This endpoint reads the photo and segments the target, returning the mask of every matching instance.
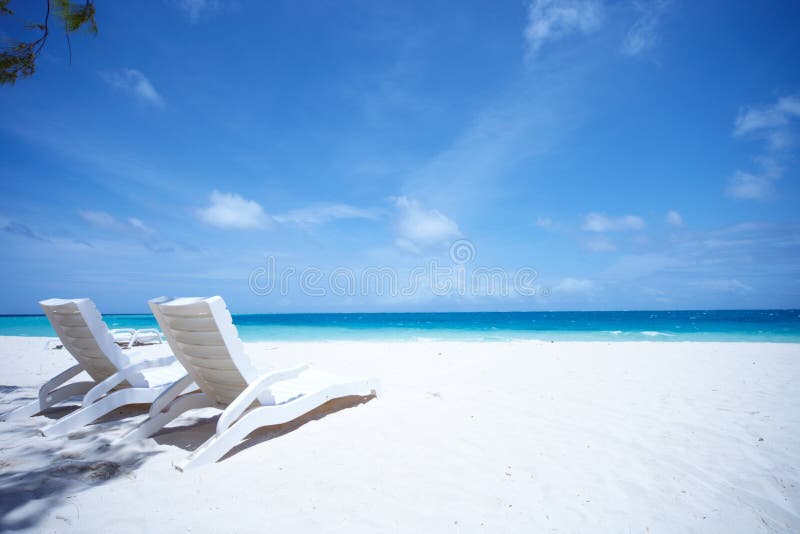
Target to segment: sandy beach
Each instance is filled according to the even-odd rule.
[[[168,0],[146,3],[85,0],[0,0],[0,533],[140,534],[312,534],[325,533],[800,534],[800,1],[687,2],[667,0],[538,0],[445,2]]]
[[[117,439],[144,418],[145,406],[126,409],[65,438],[44,438],[38,431],[69,409],[57,409],[24,421],[0,422],[0,530],[39,532],[262,532],[268,530],[300,532],[743,532],[797,532],[800,528],[800,348],[796,344],[704,343],[600,343],[524,341],[503,343],[409,342],[247,343],[246,349],[261,369],[307,362],[340,374],[378,376],[385,393],[376,399],[349,398],[335,401],[292,423],[257,431],[219,463],[181,473],[172,466],[214,433],[214,411],[198,411],[181,418],[152,439],[122,444]],[[74,363],[65,350],[44,350],[44,338],[0,337],[2,413],[33,397],[42,382]],[[154,354],[169,353],[167,344],[142,349]]]

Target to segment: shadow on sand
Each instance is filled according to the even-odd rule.
[[[129,476],[150,456],[159,453],[112,444],[113,438],[105,435],[104,429],[118,427],[121,420],[146,413],[147,406],[133,405],[107,415],[93,424],[73,433],[68,437],[48,438],[41,435],[41,430],[52,422],[76,409],[77,405],[66,405],[52,408],[34,417],[0,422],[0,532],[33,529],[57,506],[69,502],[72,496],[122,476]],[[0,386],[3,404],[14,408],[34,398],[29,394],[24,396],[15,395],[20,391],[30,389],[11,386]],[[80,514],[76,504],[75,509],[55,517],[68,526]]]
[[[251,447],[285,435],[298,429],[308,423],[347,409],[366,403],[373,399],[375,395],[363,396],[353,395],[330,400],[307,413],[293,420],[283,424],[263,427],[254,431],[219,460],[219,463]],[[209,416],[193,418],[185,417],[179,420],[189,424],[167,427],[152,437],[158,444],[176,446],[190,452],[195,450],[215,434],[217,420],[221,411]],[[204,409],[202,413],[209,413],[209,409]]]
[[[136,425],[147,412],[148,405],[135,405],[124,407],[64,438],[48,438],[40,435],[41,429],[75,409],[74,405],[52,408],[35,417],[0,423],[0,532],[35,528],[56,507],[70,501],[72,496],[122,476],[131,476],[148,458],[160,452],[142,450],[129,443],[114,443],[115,438]],[[308,423],[370,401],[374,396],[349,396],[334,399],[287,423],[257,429],[224,456],[220,462],[249,448],[293,432]],[[158,444],[176,446],[188,452],[194,451],[214,434],[220,411],[204,409],[196,411],[202,416],[193,416],[192,412],[178,420],[179,426],[167,427],[153,437]],[[20,391],[27,389],[0,385],[3,404],[17,406],[33,396],[19,396]],[[64,521],[66,527],[81,514],[76,504],[74,512],[55,517]]]

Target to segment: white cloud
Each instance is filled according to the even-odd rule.
[[[739,136],[750,134],[766,134],[771,143],[773,143],[772,135],[785,129],[793,119],[800,118],[800,97],[793,96],[779,98],[774,105],[745,107],[741,109],[735,121],[734,135]],[[775,148],[783,148],[785,137],[781,136],[776,138]]]
[[[144,234],[153,234],[157,232],[152,228],[143,223],[141,220],[135,217],[130,217],[127,222],[134,228]]]
[[[426,161],[407,163],[398,162],[393,166],[397,170],[407,165],[401,191],[413,196],[459,220],[472,210],[485,205],[487,198],[497,193],[498,189],[507,186],[506,171],[516,168],[528,159],[545,153],[558,144],[579,124],[585,120],[585,114],[574,105],[580,101],[588,66],[595,60],[582,56],[577,63],[559,63],[548,69],[547,76],[541,77],[537,69],[524,69],[513,83],[505,84],[504,88],[471,115],[464,128],[455,134],[453,139]],[[531,4],[525,0],[526,7]]]
[[[133,238],[142,243],[147,248],[152,251],[162,252],[175,249],[176,245],[160,237],[158,232],[153,228],[147,225],[140,219],[136,217],[130,217],[126,219],[119,219],[106,212],[100,211],[85,210],[77,209],[78,215],[88,224],[92,226],[109,232],[113,232],[117,238],[125,236]]]
[[[210,196],[210,206],[203,208],[197,209],[197,215],[203,222],[209,225],[227,229],[253,229],[268,228],[272,226],[272,218],[268,216],[257,202],[245,199],[237,194],[220,192],[215,189]]]
[[[751,292],[755,289],[753,287],[742,282],[737,279],[717,279],[694,281],[689,283],[690,286],[712,291],[719,292],[736,293]]]
[[[634,215],[628,215],[617,217],[610,217],[602,213],[591,213],[586,216],[582,229],[587,231],[598,232],[620,231],[631,230],[641,230],[646,226],[645,222],[641,217]]]
[[[603,4],[597,0],[534,0],[529,4],[528,15],[528,22],[524,32],[529,55],[535,55],[545,43],[561,39],[571,34],[579,33],[586,34],[600,27],[603,20]]]
[[[111,228],[116,227],[119,223],[113,216],[105,212],[78,209],[78,215],[86,222],[93,226],[101,228]]]
[[[554,223],[552,219],[548,217],[538,217],[534,224],[538,227],[547,230],[553,229]]]
[[[734,198],[750,200],[764,200],[774,196],[774,185],[781,177],[784,171],[778,160],[780,154],[770,153],[770,155],[763,155],[755,159],[759,170],[754,172],[738,170],[730,177],[726,186],[725,193]]]
[[[585,241],[585,247],[589,250],[593,252],[611,252],[617,250],[615,243],[611,240],[604,236],[599,236]]]
[[[122,69],[117,71],[104,73],[99,74],[111,87],[121,90],[130,94],[151,105],[158,107],[164,107],[165,103],[162,97],[144,74],[135,69]]]
[[[211,193],[210,206],[196,210],[197,216],[207,224],[223,228],[255,229],[273,227],[275,223],[285,226],[293,226],[303,228],[308,228],[337,220],[348,219],[360,219],[375,220],[381,217],[383,211],[375,209],[360,208],[344,204],[318,203],[305,207],[292,210],[282,214],[268,215],[261,205],[254,201],[245,199],[239,195],[231,193],[224,193],[216,190]]]
[[[617,284],[621,283],[625,284],[637,280],[649,278],[656,274],[675,269],[683,265],[683,261],[662,252],[657,253],[635,254],[627,254],[623,256],[603,271],[599,277],[605,281],[612,281]]]
[[[359,208],[345,204],[316,204],[308,207],[292,210],[285,214],[277,214],[273,216],[274,220],[282,224],[294,225],[305,228],[322,224],[333,220],[348,219],[363,219],[374,220],[380,217],[379,210]]]
[[[575,293],[583,293],[588,292],[594,289],[594,283],[590,280],[567,277],[563,279],[553,288],[554,292]]]
[[[637,2],[634,4],[639,16],[630,29],[622,43],[621,47],[621,51],[624,55],[633,56],[637,56],[642,54],[651,49],[656,43],[659,37],[659,27],[660,21],[665,11],[669,4],[668,0],[657,0],[649,2]]]
[[[26,224],[0,216],[0,231],[4,232],[25,238],[43,242],[50,242],[50,239],[41,235]]]
[[[192,21],[196,21],[203,11],[219,8],[220,3],[216,0],[179,0],[179,6],[188,13]]]
[[[402,196],[395,199],[395,204],[398,210],[397,238],[396,245],[417,252],[427,247],[445,245],[450,241],[461,236],[457,223],[437,210],[423,208],[418,201]]]
[[[667,211],[666,220],[669,225],[678,227],[683,226],[684,222],[682,217],[680,213],[674,210]]]
[[[753,200],[763,200],[771,197],[774,193],[774,182],[777,176],[760,173],[753,173],[742,171],[736,171],[729,180],[725,190],[727,195],[735,198]]]
[[[790,150],[796,145],[794,133],[792,129],[796,120],[800,118],[800,97],[796,96],[780,97],[774,104],[766,106],[752,106],[742,108],[735,121],[733,134],[738,137],[749,136],[764,140],[766,144],[761,153],[756,159],[759,171],[737,170],[729,179],[725,189],[726,194],[735,198],[755,200],[763,200],[773,196],[775,183],[782,177],[784,171],[781,162],[790,154]]]
[[[137,217],[130,217],[126,220],[121,220],[106,212],[77,209],[78,215],[87,223],[97,228],[128,232],[142,236],[151,236],[158,233],[155,229],[147,225]]]

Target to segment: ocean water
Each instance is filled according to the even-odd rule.
[[[738,311],[719,311],[509,312],[425,313],[262,314],[233,315],[234,320],[243,341],[393,340],[398,341],[431,340],[503,341],[520,339],[591,341],[744,341],[800,342],[800,310],[754,310]],[[0,316],[0,335],[31,336],[56,336],[45,316]],[[158,327],[152,315],[104,315],[108,328],[133,328]]]

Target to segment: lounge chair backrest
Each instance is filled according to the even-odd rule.
[[[94,303],[89,298],[71,299],[54,299],[43,300],[39,303],[67,351],[78,361],[89,375],[97,382],[104,380],[129,364],[129,359],[115,343],[112,335],[104,322]]]
[[[244,352],[243,346],[224,301],[220,296],[206,298],[173,298],[163,297],[149,301],[150,306],[174,354],[203,392],[216,402],[225,405],[230,404],[258,375]]]

